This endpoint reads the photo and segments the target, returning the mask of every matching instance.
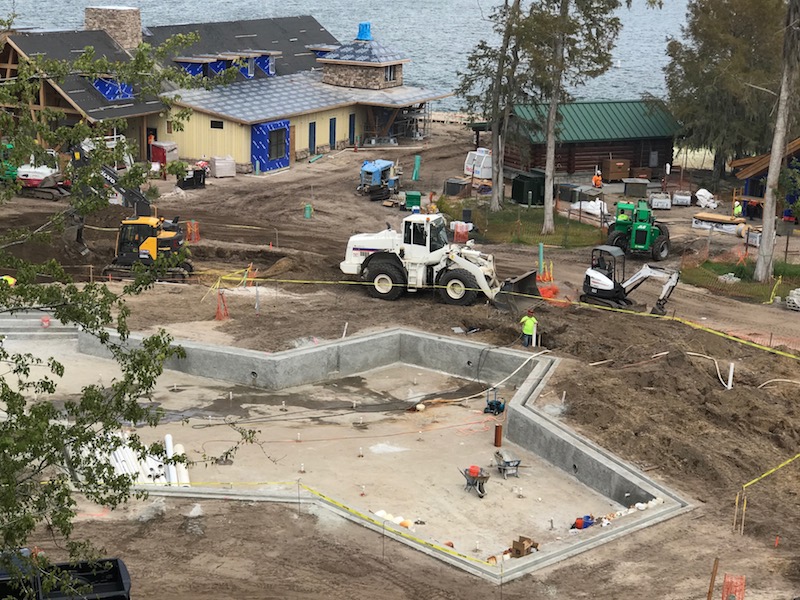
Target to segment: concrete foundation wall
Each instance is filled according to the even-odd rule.
[[[528,357],[523,354],[507,349],[490,347],[483,344],[442,336],[405,330],[400,333],[400,362],[449,373],[462,378],[474,380],[490,384],[495,384],[508,376],[523,364]],[[506,382],[511,385],[521,385],[532,371],[538,359],[534,359]]]
[[[610,453],[569,429],[531,405],[546,382],[547,374],[542,372],[538,378],[536,371],[518,391],[507,407],[508,415],[506,427],[506,437],[511,441],[534,452],[555,466],[576,478],[582,483],[624,506],[631,506],[639,502],[647,502],[657,497],[675,499],[672,495],[638,474],[635,470]]]
[[[306,384],[318,383],[338,377],[350,376],[400,361],[400,331],[394,330],[370,336],[355,337],[344,340],[272,354],[243,349],[225,348],[185,341],[179,342],[185,353],[185,358],[168,360],[164,368],[176,371],[238,384],[274,390]],[[92,336],[79,334],[78,348],[81,353],[109,358],[112,354]],[[131,335],[128,343],[135,346],[141,343],[142,336]]]

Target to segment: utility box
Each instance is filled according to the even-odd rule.
[[[158,142],[160,141],[156,141],[151,144],[151,158],[152,162],[157,162],[161,164],[167,164],[179,160],[178,149],[177,143],[168,141]]]
[[[651,167],[632,167],[630,170],[630,178],[652,179],[652,175],[653,171]]]
[[[556,192],[556,197],[561,200],[570,203],[574,203],[579,201],[579,186],[572,184],[557,184],[555,192]]]
[[[478,148],[477,150],[469,152],[464,164],[464,174],[470,176],[481,179],[492,179],[492,158],[491,151],[486,148]]]
[[[619,181],[629,177],[630,171],[630,160],[624,159],[605,159],[602,164],[602,179],[606,182]]]
[[[409,210],[414,207],[420,207],[421,203],[421,192],[417,191],[405,191],[405,209]]]
[[[624,178],[622,180],[624,184],[624,195],[629,197],[640,198],[647,198],[647,186],[650,182],[646,179],[632,178]]]
[[[512,184],[512,198],[516,203],[531,206],[540,206],[544,205],[545,175],[543,171],[533,170],[529,173],[521,173],[514,177]]]

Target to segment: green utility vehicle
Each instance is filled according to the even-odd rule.
[[[607,244],[621,248],[625,252],[649,252],[654,260],[661,261],[668,257],[670,249],[669,231],[665,224],[656,222],[652,211],[647,201],[642,199],[637,201],[636,205],[629,202],[618,202],[616,206],[616,216],[614,224],[609,227]]]

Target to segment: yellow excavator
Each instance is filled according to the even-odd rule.
[[[108,166],[102,166],[101,173],[107,186],[112,188],[122,196],[125,206],[134,208],[134,216],[121,222],[116,239],[115,256],[111,263],[103,268],[102,275],[107,278],[119,278],[131,276],[134,265],[152,266],[159,258],[175,256],[184,249],[185,240],[178,216],[169,221],[154,214],[153,207],[148,199],[140,190],[124,187],[116,170]],[[179,282],[186,281],[193,271],[193,266],[191,260],[185,259],[178,265],[169,266],[159,279]],[[82,164],[86,159],[87,148],[79,147],[72,150],[72,160],[77,164]]]
[[[117,278],[130,276],[136,263],[146,266],[153,265],[157,259],[176,255],[183,249],[185,238],[177,216],[169,222],[162,217],[147,215],[138,215],[122,221],[118,233],[116,243],[116,254],[112,262],[103,269],[103,277]],[[187,280],[194,269],[191,261],[186,259],[177,266],[169,267],[161,278],[165,280],[181,282]]]

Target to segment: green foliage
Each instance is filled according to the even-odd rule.
[[[453,220],[461,220],[463,208],[472,209],[472,219],[477,229],[471,235],[476,241],[484,243],[511,243],[534,246],[539,243],[570,248],[595,246],[605,240],[605,235],[596,227],[589,224],[567,219],[557,214],[555,218],[555,231],[551,234],[540,234],[544,214],[542,207],[529,208],[508,202],[500,212],[490,212],[485,202],[479,202],[472,198],[461,201],[443,196],[437,202],[437,208]]]
[[[780,62],[781,36],[775,34],[781,30],[781,22],[785,12],[785,2],[781,0],[690,0],[687,9],[687,22],[682,31],[683,39],[670,41],[666,50],[671,60],[665,70],[670,110],[681,124],[680,145],[695,149],[709,149],[721,155],[724,159],[768,151],[771,139],[771,124],[780,84]]]
[[[781,282],[776,288],[775,283],[761,283],[754,279],[755,263],[748,261],[741,263],[707,261],[696,267],[681,269],[681,282],[708,289],[718,295],[759,303],[768,302],[775,287],[775,295],[785,297],[790,290],[800,287],[800,265],[780,262],[775,262],[774,273],[781,276]],[[733,283],[725,283],[718,278],[728,273],[732,273],[742,281]]]
[[[0,381],[0,432],[0,570],[9,566],[6,553],[23,547],[36,529],[46,525],[76,558],[87,558],[92,545],[72,537],[77,494],[113,509],[134,495],[131,477],[116,475],[108,457],[122,443],[118,434],[123,425],[156,426],[161,415],[146,402],[167,360],[184,355],[163,330],[130,346],[125,299],[147,290],[160,277],[187,257],[185,253],[157,260],[154,266],[134,269],[135,278],[119,294],[98,283],[74,283],[56,261],[38,264],[19,258],[16,249],[81,222],[82,217],[108,205],[110,190],[100,173],[104,165],[119,165],[138,150],[129,141],[119,138],[109,145],[107,136],[127,128],[125,120],[83,121],[68,127],[63,124],[63,114],[56,110],[31,110],[38,102],[40,86],[49,80],[60,84],[67,75],[110,77],[133,86],[137,98],[154,99],[164,88],[211,86],[210,80],[192,77],[162,59],[175,54],[179,46],[195,41],[197,36],[177,36],[158,49],[142,43],[127,61],[115,62],[87,48],[71,62],[60,62],[41,57],[21,60],[16,78],[6,79],[0,87],[0,103],[8,108],[0,112],[0,130],[11,148],[4,148],[9,165],[46,161],[46,149],[52,148],[76,158],[65,168],[72,185],[69,208],[54,214],[47,224],[36,230],[6,230],[0,237],[0,268],[15,275],[17,285],[0,284],[0,313],[46,310],[63,323],[79,325],[84,335],[94,336],[115,359],[122,373],[109,385],[89,384],[76,399],[59,394],[59,380],[70,365],[10,349],[0,336],[0,362],[3,366]],[[126,188],[138,188],[147,180],[147,168],[139,164],[129,167],[119,182]],[[163,444],[147,445],[134,434],[127,441],[136,454],[164,454]],[[171,99],[163,100],[176,129],[192,112],[171,106]],[[14,184],[3,187],[0,204],[15,194]],[[227,82],[236,70],[231,68],[229,75],[213,79],[215,84]],[[116,343],[108,331],[116,331],[122,341]],[[12,17],[0,23],[3,28],[11,27]],[[254,434],[249,431],[242,441],[251,441]],[[55,575],[53,585],[65,584]]]
[[[186,175],[188,167],[188,163],[181,161],[174,161],[167,164],[166,169],[166,173],[173,175],[177,178],[182,178]]]

